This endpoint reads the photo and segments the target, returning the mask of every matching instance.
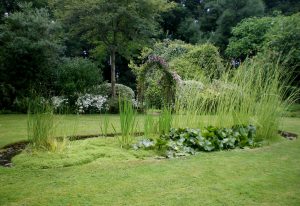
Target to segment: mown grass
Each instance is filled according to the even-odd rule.
[[[283,141],[266,147],[250,150],[239,150],[200,154],[192,157],[172,160],[159,160],[148,158],[143,159],[130,152],[125,152],[117,146],[117,141],[105,149],[101,146],[107,139],[97,139],[74,142],[74,147],[83,149],[76,157],[71,155],[70,160],[85,155],[85,146],[92,147],[101,154],[92,161],[84,162],[76,166],[62,167],[55,163],[47,162],[51,165],[56,165],[56,168],[41,169],[33,165],[27,165],[28,161],[38,164],[38,160],[49,161],[54,159],[58,160],[53,153],[44,153],[42,159],[32,157],[20,156],[15,160],[20,164],[13,168],[0,168],[1,183],[0,196],[0,205],[299,205],[300,201],[300,141]]]
[[[99,134],[103,132],[100,125],[104,123],[105,115],[67,115],[63,117],[57,115],[55,120],[59,123],[56,129],[56,136],[67,135],[67,136],[78,135],[82,135]],[[17,115],[0,115],[0,148],[8,144],[23,140],[27,140],[27,115]],[[113,124],[116,130],[120,133],[120,121],[118,115],[107,115],[109,120],[109,124],[107,129],[107,133],[114,133],[114,128],[110,125]],[[298,130],[293,125],[297,124],[298,118],[284,118],[281,122],[281,129],[283,125],[289,131]],[[140,132],[144,130],[144,122],[145,120],[144,115],[137,115],[137,120],[136,120],[138,124],[137,129]],[[211,123],[214,117],[210,116],[201,116],[199,121],[202,122],[202,127],[206,125]],[[186,127],[189,125],[185,123],[191,119],[183,116],[175,117],[175,121],[179,119],[181,123],[180,126],[182,127]],[[158,115],[153,115],[153,120],[158,120]],[[290,127],[289,122],[292,122]],[[299,122],[298,127],[300,127]],[[300,129],[298,131],[300,134]]]
[[[58,122],[55,135],[58,136],[65,135],[69,136],[74,135],[81,135],[98,134],[102,133],[100,124],[105,117],[102,115],[67,115],[63,117],[61,116],[56,116],[54,121]],[[0,115],[0,147],[3,147],[4,145],[23,140],[27,140],[27,115]],[[116,129],[116,130],[120,132],[119,115],[109,115],[109,124],[107,130],[108,133],[115,133],[111,125],[112,123]],[[141,119],[143,117],[137,117]]]
[[[291,117],[295,117],[300,118],[300,105],[299,103],[297,104],[293,104],[288,107],[286,114],[286,116]]]
[[[12,168],[0,168],[0,205],[300,205],[300,140],[292,141],[283,140],[261,148],[254,149],[226,151],[201,154],[187,158],[168,160],[159,160],[154,158],[152,151],[138,151],[121,149],[116,138],[98,138],[93,139],[70,142],[64,151],[58,152],[37,151],[29,149],[13,159],[16,166]],[[1,127],[1,139],[3,139],[3,131],[8,130],[15,133],[19,133],[21,137],[26,138],[26,117],[8,115],[10,116],[1,116],[1,125],[6,117],[5,125]],[[99,116],[91,115],[79,117],[80,121],[76,120],[80,133],[92,133],[99,122]],[[300,134],[300,118],[284,118],[282,122],[283,129]],[[68,116],[69,124],[73,124],[74,116]],[[111,116],[112,122],[119,119],[115,116]],[[9,139],[5,142],[10,142],[17,139]],[[22,128],[16,132],[15,127]]]

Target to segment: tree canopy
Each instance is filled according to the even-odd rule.
[[[115,78],[115,68],[116,54],[119,54],[125,57],[130,57],[135,53],[137,49],[141,49],[149,40],[157,34],[158,28],[157,18],[159,18],[159,12],[167,8],[167,1],[163,0],[86,0],[82,1],[65,1],[65,4],[63,8],[58,8],[58,13],[64,23],[70,26],[70,30],[77,35],[82,35],[82,37],[86,39],[96,48],[103,47],[110,55],[111,73],[112,93],[114,97],[116,93],[115,88],[116,79]]]
[[[20,7],[21,10],[13,13],[4,19],[4,23],[0,25],[0,44],[1,48],[0,53],[0,70],[1,74],[0,81],[2,85],[10,85],[17,93],[16,95],[26,94],[29,88],[46,87],[50,86],[53,75],[53,69],[58,62],[60,56],[63,52],[62,40],[60,35],[61,29],[60,24],[50,18],[49,12],[45,9],[38,9],[32,8],[32,4],[25,4]]]

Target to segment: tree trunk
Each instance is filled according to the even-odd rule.
[[[117,51],[113,50],[111,52],[111,84],[112,94],[112,98],[115,98],[116,96],[116,79],[115,62],[116,52]]]

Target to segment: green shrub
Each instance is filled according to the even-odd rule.
[[[224,69],[221,56],[220,55],[217,48],[214,45],[206,43],[208,44],[197,45],[191,50],[187,53],[175,59],[170,63],[170,67],[174,70],[181,76],[185,79],[189,79],[202,80],[204,75],[211,77],[209,78],[214,78],[219,77],[220,74]]]
[[[0,108],[3,109],[11,109],[12,107],[11,103],[14,101],[15,95],[15,89],[12,85],[8,84],[1,83],[0,86]]]
[[[193,45],[185,43],[185,42],[180,40],[176,40],[172,41],[172,40],[167,39],[161,42],[158,42],[154,45],[152,49],[146,48],[144,50],[142,56],[142,58],[146,58],[151,55],[158,56],[162,57],[164,59],[168,62],[185,54],[189,52],[193,47]]]
[[[56,81],[55,85],[56,91],[60,94],[62,93],[66,95],[73,95],[76,93],[83,93],[92,86],[100,84],[103,81],[101,71],[93,62],[87,59],[76,57],[78,58],[65,58],[60,64],[57,69],[56,76]]]
[[[117,114],[121,111],[119,111],[120,107],[119,108],[120,101],[119,103],[119,98],[115,97],[117,98],[110,98],[108,101],[108,112],[112,114]]]
[[[187,81],[182,81],[182,83],[177,87],[176,96],[177,94],[178,98],[182,98],[186,100],[191,94],[192,93],[197,92],[202,93],[204,91],[205,87],[203,83],[199,81],[191,80],[185,80]]]
[[[105,83],[103,84],[91,87],[88,91],[90,93],[95,95],[99,95],[108,97],[108,109],[109,113],[113,113],[114,114],[119,113],[119,99],[127,100],[132,102],[132,104],[135,104],[135,94],[133,90],[131,88],[121,84],[116,84],[116,97],[114,98],[112,98],[111,87],[111,83]]]
[[[163,103],[163,98],[164,100],[163,93],[163,89],[160,83],[161,80],[163,75],[161,71],[157,70],[152,70],[154,71],[149,72],[145,79],[145,83],[144,100],[148,108],[149,107],[158,108],[158,109],[162,107]]]
[[[121,84],[116,84],[116,96],[122,98],[120,99],[125,99],[130,100],[135,99],[135,94],[133,90],[131,88]],[[105,96],[110,97],[112,96],[111,91],[111,83],[105,83],[100,85],[94,86],[91,88],[89,90],[90,93]]]

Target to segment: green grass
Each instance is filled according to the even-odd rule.
[[[56,132],[55,136],[66,135],[68,136],[73,135],[78,135],[101,134],[101,129],[100,122],[104,123],[104,115],[68,115],[66,116],[56,116],[56,121],[57,125]],[[0,115],[0,148],[7,144],[23,140],[27,140],[27,115]],[[109,125],[107,129],[107,133],[114,133],[114,129],[112,128],[111,124],[113,124],[117,131],[120,132],[120,123],[118,115],[109,115]],[[143,116],[139,115],[136,120],[142,125]]]
[[[105,119],[104,115],[68,115],[63,117],[61,116],[56,116],[56,121],[59,123],[56,129],[56,136],[65,135],[81,135],[98,134],[102,133],[100,124],[105,122],[103,120]],[[10,115],[0,115],[0,148],[8,144],[23,140],[27,140],[27,115],[17,115],[14,114]],[[114,133],[114,129],[112,128],[111,124],[113,124],[117,131],[120,132],[120,123],[118,115],[108,115],[110,125],[108,126],[107,131],[109,133]],[[293,125],[297,125],[298,118],[284,118],[284,121],[282,121],[282,125],[289,131],[293,131],[297,132],[297,128]],[[174,122],[174,126],[183,127],[188,127],[187,121],[190,119],[183,116],[173,117],[178,121],[180,121],[180,124]],[[201,116],[199,122],[204,126],[211,123],[214,118],[213,116]],[[144,115],[137,115],[138,131],[144,131],[143,124],[145,120]],[[154,120],[158,120],[158,116],[154,115]],[[300,129],[298,131],[300,135]],[[299,123],[298,124],[299,128],[300,128]]]
[[[289,106],[287,112],[286,111],[286,116],[291,117],[295,117],[300,118],[300,105],[299,103],[297,104],[293,104]]]
[[[227,151],[201,154],[187,158],[168,160],[156,160],[152,151],[139,151],[120,149],[117,138],[99,138],[70,142],[64,151],[54,153],[45,151],[28,150],[20,155],[15,157],[13,162],[17,165],[13,168],[0,168],[0,205],[300,205],[300,140],[292,141],[283,140],[261,148],[253,149]],[[1,115],[0,135],[1,144],[12,142],[26,137],[26,118],[21,115]],[[68,124],[72,125],[75,121],[79,134],[99,132],[99,116],[89,115],[79,117],[79,120],[74,120],[75,116],[67,116]],[[281,128],[300,134],[300,118],[283,118]],[[118,118],[111,115],[111,122],[117,122]],[[19,138],[13,138],[14,134],[19,134]]]

